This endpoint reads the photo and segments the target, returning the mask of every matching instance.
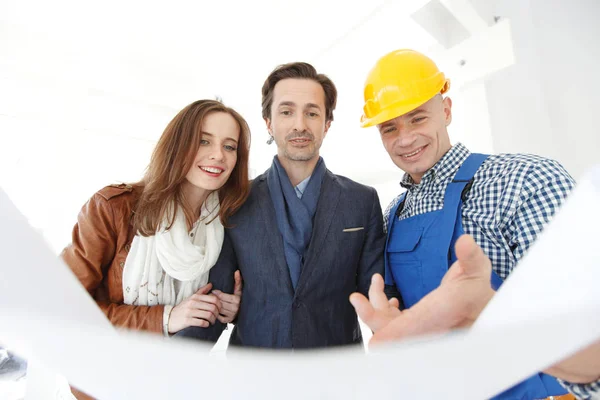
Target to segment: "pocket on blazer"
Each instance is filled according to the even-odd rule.
[[[355,227],[353,228],[346,228],[341,231],[345,233],[351,232],[355,232],[364,230],[364,227]]]

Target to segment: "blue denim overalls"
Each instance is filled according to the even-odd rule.
[[[469,185],[478,169],[488,156],[480,154],[470,154],[446,188],[443,209],[426,213],[401,220],[397,218],[398,208],[404,204],[404,195],[395,207],[390,210],[388,226],[385,261],[385,285],[396,285],[406,308],[409,308],[430,292],[439,286],[444,275],[456,259],[454,245],[456,241],[464,232],[462,224],[462,192]],[[539,373],[498,395],[493,399],[508,399],[531,400],[566,394],[566,390],[551,376]],[[492,270],[491,281],[492,287],[496,290],[502,283],[502,279]]]

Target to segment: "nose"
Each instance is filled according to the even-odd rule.
[[[223,161],[224,157],[224,153],[221,145],[217,144],[211,148],[211,152],[209,158],[218,161]]]
[[[401,147],[408,147],[412,146],[415,141],[417,136],[413,130],[409,128],[402,122],[398,122],[396,125],[397,135],[396,140],[396,144]]]
[[[297,113],[295,118],[294,121],[294,131],[303,132],[306,130],[306,124],[305,117],[304,113]]]

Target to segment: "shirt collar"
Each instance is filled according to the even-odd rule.
[[[302,196],[309,182],[312,175],[310,175],[305,179],[295,186],[295,191],[298,198],[302,198]]]
[[[431,168],[424,174],[421,180],[421,183],[426,183],[432,181],[443,181],[456,172],[470,154],[469,150],[461,143],[457,143]],[[400,184],[404,188],[409,189],[417,185],[409,174],[405,173]]]

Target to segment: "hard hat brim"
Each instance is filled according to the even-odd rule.
[[[424,104],[431,99],[429,98],[424,101],[413,103],[408,104],[404,103],[405,104],[390,107],[382,111],[375,116],[371,118],[366,118],[363,114],[360,124],[363,129],[364,128],[375,126],[393,119],[403,115],[414,110],[420,106]]]
[[[395,104],[378,113],[377,115],[371,118],[367,118],[363,113],[360,124],[362,128],[372,127],[388,121],[403,115],[414,110],[429,101],[438,94],[445,94],[450,88],[450,79],[444,79],[442,87],[432,96],[421,101],[421,100],[411,103],[401,103]]]

